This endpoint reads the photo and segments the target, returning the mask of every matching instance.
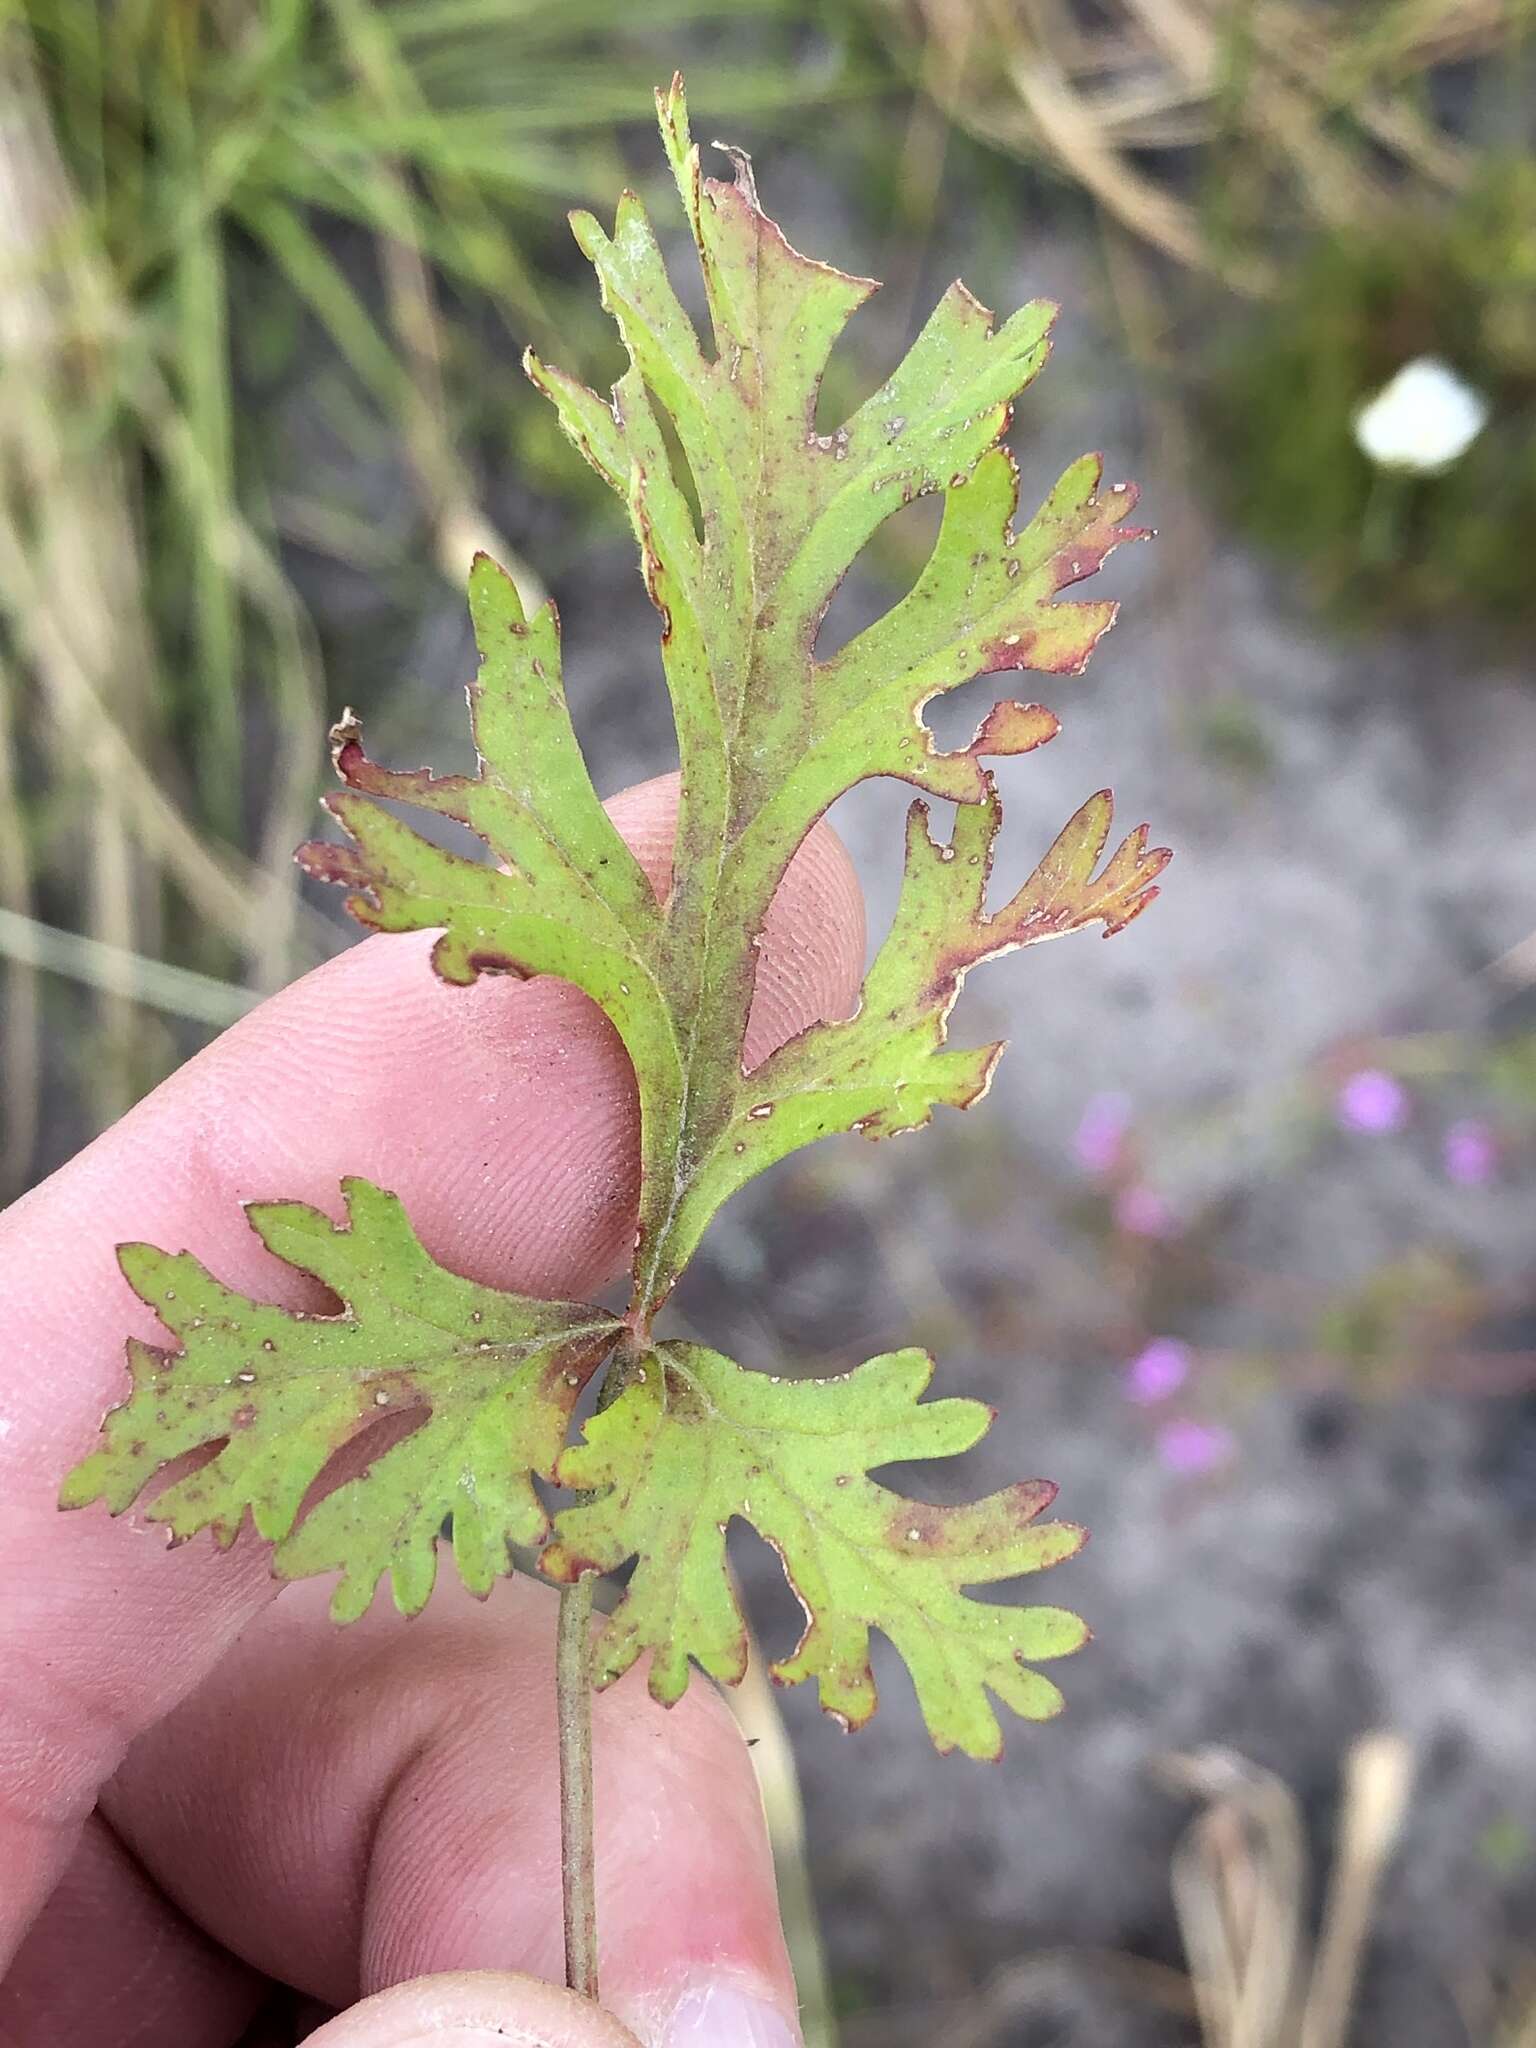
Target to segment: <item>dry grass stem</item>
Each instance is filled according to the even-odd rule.
[[[1261,0],[1237,10],[1229,0],[1113,0],[1109,26],[1091,33],[1061,0],[985,0],[980,8],[927,0],[904,12],[886,0],[890,17],[917,23],[919,84],[950,119],[1011,154],[1050,160],[1087,191],[1110,218],[1184,267],[1214,274],[1244,296],[1265,296],[1277,277],[1263,237],[1215,236],[1192,191],[1191,152],[1218,147],[1274,198],[1264,210],[1265,232],[1298,220],[1335,230],[1360,226],[1391,208],[1463,189],[1473,166],[1468,150],[1428,115],[1420,85],[1435,67],[1494,50],[1514,29],[1514,10],[1499,0],[1458,0],[1358,13],[1305,0]]]
[[[1404,1737],[1380,1730],[1359,1739],[1346,1759],[1335,1850],[1315,1951],[1309,1955],[1303,1933],[1308,1888],[1301,1814],[1294,1796],[1278,1778],[1223,1750],[1165,1759],[1162,1775],[1206,1803],[1175,1851],[1172,1875],[1175,1907],[1189,1959],[1205,2048],[1346,2048],[1360,1967],[1384,1869],[1403,1829],[1412,1781],[1412,1753]]]

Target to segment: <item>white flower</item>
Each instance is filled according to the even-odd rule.
[[[1366,456],[1380,467],[1431,475],[1449,467],[1460,458],[1488,421],[1489,407],[1486,398],[1439,358],[1424,356],[1407,363],[1380,391],[1357,411],[1353,421],[1355,440]]]

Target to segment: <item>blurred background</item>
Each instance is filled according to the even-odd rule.
[[[988,1106],[895,1151],[837,1143],[780,1169],[726,1212],[679,1312],[749,1364],[821,1372],[914,1339],[1004,1414],[965,1487],[1043,1471],[1096,1540],[1051,1590],[1094,1625],[1061,1722],[1017,1731],[996,1770],[933,1758],[895,1658],[880,1665],[885,1707],[853,1755],[808,1695],[751,1696],[813,2048],[1450,2048],[1536,2045],[1536,7],[1527,0],[834,0],[11,0],[0,35],[0,1159],[7,1196],[50,1169],[254,1001],[353,937],[290,864],[325,782],[324,727],[349,702],[391,763],[465,761],[466,564],[479,544],[562,603],[573,704],[604,792],[672,764],[651,615],[616,511],[516,367],[523,344],[603,385],[619,357],[562,216],[635,182],[680,239],[650,119],[650,87],[684,67],[697,131],[750,146],[767,206],[807,251],[888,281],[835,371],[853,397],[889,365],[954,274],[1003,311],[1042,291],[1065,303],[1057,353],[1013,431],[1030,503],[1086,447],[1141,483],[1160,536],[1105,572],[1125,612],[1086,676],[1041,687],[1067,728],[1047,752],[1005,766],[1007,872],[1023,873],[1086,793],[1105,782],[1178,853],[1162,902],[1126,936],[1027,953],[966,995],[958,1031],[1014,1040]],[[837,809],[881,930],[893,904],[904,793],[876,787]],[[888,526],[839,603],[872,617],[912,582],[933,528],[918,504]],[[750,1547],[739,1560],[766,1641],[794,1634],[788,1596]],[[935,721],[969,731],[980,686]]]

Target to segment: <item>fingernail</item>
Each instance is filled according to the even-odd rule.
[[[662,2037],[664,2048],[800,2048],[801,2036],[798,2027],[775,2006],[729,1982],[714,1982],[689,1988],[675,2009]]]

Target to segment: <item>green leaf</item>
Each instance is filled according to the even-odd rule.
[[[904,1500],[867,1476],[873,1466],[965,1452],[988,1431],[992,1411],[974,1400],[920,1401],[934,1369],[926,1352],[907,1350],[883,1356],[831,1381],[783,1381],[752,1372],[697,1344],[666,1343],[654,1349],[617,1403],[588,1422],[585,1443],[566,1451],[558,1469],[562,1484],[603,1494],[560,1513],[542,1568],[559,1581],[637,1560],[623,1599],[607,1624],[598,1649],[599,1684],[611,1683],[649,1650],[651,1693],[665,1703],[683,1694],[690,1657],[716,1678],[734,1683],[746,1668],[747,1631],[726,1563],[726,1530],[733,1517],[749,1523],[777,1550],[808,1618],[798,1648],[772,1667],[781,1683],[816,1678],[823,1707],[851,1727],[864,1724],[877,1706],[869,1631],[885,1633],[906,1660],[934,1744],[985,1759],[999,1754],[1002,1735],[987,1692],[1029,1719],[1057,1713],[1061,1695],[1026,1662],[1069,1654],[1087,1638],[1081,1621],[1057,1608],[993,1605],[966,1598],[963,1589],[1036,1571],[1076,1553],[1084,1533],[1071,1525],[1035,1521],[1056,1494],[1048,1482],[1024,1482],[965,1507]]]
[[[445,928],[432,956],[438,973],[451,983],[468,984],[484,971],[550,973],[573,982],[603,1006],[619,1030],[636,1070],[643,1125],[654,1148],[678,1131],[684,1076],[679,1028],[662,982],[663,918],[645,874],[599,803],[574,734],[562,686],[557,615],[551,601],[528,622],[512,579],[482,554],[472,568],[469,601],[483,665],[469,692],[481,773],[473,777],[391,772],[368,762],[350,712],[332,729],[333,759],[348,790],[327,800],[351,843],[312,842],[299,854],[310,874],[348,887],[347,908],[368,928],[381,931]],[[491,866],[428,841],[374,801],[381,797],[412,804],[464,825],[494,850],[501,865]]]
[[[119,1258],[130,1284],[180,1342],[173,1351],[130,1340],[131,1397],[106,1418],[103,1443],[69,1474],[60,1499],[66,1508],[101,1499],[115,1515],[127,1508],[164,1464],[213,1450],[154,1497],[146,1512],[183,1540],[207,1527],[222,1546],[233,1542],[248,1510],[258,1532],[276,1544],[275,1570],[285,1578],[341,1569],[333,1610],[339,1620],[361,1615],[386,1574],[402,1612],[418,1611],[434,1585],[438,1533],[451,1516],[455,1556],[467,1586],[481,1594],[509,1567],[508,1545],[539,1543],[548,1524],[530,1475],[552,1475],[579,1391],[613,1344],[616,1319],[578,1304],[531,1301],[470,1282],[436,1265],[416,1238],[397,1199],[363,1180],[344,1182],[349,1221],[343,1228],[303,1203],[252,1204],[247,1214],[267,1248],[341,1297],[341,1313],[299,1313],[256,1302],[221,1285],[193,1256],[124,1245]],[[411,1419],[412,1433],[384,1448],[298,1520],[306,1498],[336,1453],[398,1415]]]
[[[1113,604],[1056,601],[1127,538],[1133,488],[1102,489],[1097,456],[1074,463],[1027,526],[1015,531],[1017,471],[999,440],[1014,401],[1044,366],[1055,307],[1034,301],[1000,327],[960,284],[952,287],[891,377],[840,427],[820,433],[816,413],[826,359],[850,317],[876,287],[799,255],[760,208],[749,163],[735,151],[732,181],[703,178],[678,82],[659,101],[663,140],[700,258],[712,332],[707,350],[679,300],[640,200],[624,195],[611,234],[585,212],[573,221],[631,361],[608,402],[530,356],[528,366],[583,455],[626,502],[657,611],[682,769],[673,888],[661,907],[614,838],[582,768],[561,694],[554,608],[525,623],[509,582],[482,559],[470,586],[483,666],[471,696],[482,767],[473,779],[390,773],[367,761],[354,720],[337,728],[337,765],[348,791],[330,801],[350,843],[303,850],[310,872],[348,884],[354,913],[376,929],[442,928],[438,969],[458,981],[490,968],[564,975],[607,1009],[636,1066],[642,1113],[642,1192],[632,1307],[643,1322],[664,1299],[719,1203],[762,1166],[822,1134],[859,1125],[872,1137],[925,1120],[935,1103],[967,1104],[980,1093],[997,1052],[941,1053],[945,1020],[966,965],[1095,915],[1120,928],[1111,906],[1053,924],[1034,897],[988,919],[966,862],[926,869],[898,932],[871,974],[858,1030],[787,1055],[773,1075],[777,1095],[741,1065],[763,916],[792,854],[833,800],[866,777],[891,775],[980,811],[984,822],[956,828],[985,874],[1001,811],[983,759],[1026,752],[1055,733],[1055,718],[1035,705],[1001,701],[964,749],[941,751],[920,716],[927,701],[981,671],[1079,671],[1114,616]],[[841,577],[883,520],[905,501],[942,491],[946,513],[932,557],[907,598],[833,656],[817,655],[819,627]],[[484,840],[491,864],[444,851],[374,804],[385,796],[453,816]],[[1138,908],[1166,854],[1147,855],[1143,835],[1127,853]]]
[[[542,1564],[557,1580],[636,1563],[600,1653],[605,1683],[648,1653],[655,1696],[678,1698],[694,1660],[723,1680],[741,1676],[746,1631],[726,1567],[725,1528],[740,1516],[779,1550],[809,1618],[781,1679],[817,1678],[824,1705],[853,1726],[874,1711],[869,1633],[883,1631],[907,1662],[936,1743],[987,1757],[1001,1745],[993,1699],[1038,1718],[1061,1703],[1032,1662],[1078,1648],[1085,1630],[1070,1614],[967,1599],[966,1589],[1038,1569],[1076,1551],[1080,1531],[1036,1520],[1054,1489],[1031,1481],[964,1508],[907,1502],[868,1476],[879,1465],[967,1450],[991,1420],[974,1401],[920,1402],[932,1368],[921,1352],[897,1352],[832,1381],[781,1384],[695,1345],[653,1343],[650,1324],[722,1202],[776,1159],[833,1132],[884,1138],[983,1095],[1002,1047],[951,1048],[947,1021],[967,971],[986,959],[1093,924],[1118,933],[1152,901],[1167,856],[1139,826],[1108,856],[1111,797],[1091,796],[1015,893],[989,909],[989,884],[1002,815],[988,760],[1028,754],[1058,732],[1056,716],[1028,699],[997,701],[967,746],[942,750],[922,718],[928,701],[981,673],[1078,673],[1116,614],[1113,603],[1062,600],[1125,539],[1136,492],[1084,455],[1021,526],[1017,470],[1000,437],[1047,357],[1054,306],[1034,301],[1001,325],[956,283],[881,388],[827,432],[817,414],[830,351],[875,286],[799,255],[762,210],[745,156],[727,181],[704,178],[677,80],[658,100],[662,137],[701,266],[711,334],[703,342],[676,292],[645,209],[625,193],[611,233],[585,212],[573,220],[630,364],[607,401],[530,355],[526,365],[579,451],[624,503],[656,612],[681,769],[673,880],[660,902],[593,788],[566,706],[554,605],[526,617],[511,579],[482,555],[469,578],[480,671],[468,692],[479,764],[472,776],[392,771],[370,761],[350,712],[333,729],[340,839],[300,849],[309,873],[345,887],[349,910],[371,930],[434,930],[436,972],[460,985],[486,972],[558,975],[584,990],[612,1019],[634,1064],[642,1119],[640,1212],[627,1315],[497,1293],[442,1270],[416,1241],[395,1198],[350,1182],[348,1228],[294,1203],[251,1212],[265,1243],[341,1297],[339,1314],[295,1314],[228,1292],[191,1258],[126,1247],[124,1270],[181,1342],[177,1351],[130,1344],[133,1393],[64,1488],[64,1503],[126,1507],[166,1465],[185,1459],[147,1510],[184,1538],[205,1527],[227,1544],[249,1512],[284,1575],[339,1571],[338,1618],[362,1613],[385,1575],[407,1612],[428,1598],[445,1523],[466,1583],[479,1592],[548,1526],[533,1479],[555,1477],[587,1496],[561,1512]],[[811,1026],[747,1073],[743,1053],[764,917],[791,857],[840,794],[875,775],[913,785],[899,908],[851,1019]],[[834,654],[817,644],[837,584],[886,517],[930,492],[945,498],[932,554],[905,598]],[[563,1451],[577,1394],[623,1332],[612,1380],[583,1443]],[[401,806],[461,828],[474,851],[445,846],[404,821]],[[932,797],[957,805],[946,837],[929,824]]]
[[[753,1070],[732,1118],[697,1168],[679,1203],[671,1234],[677,1257],[689,1257],[713,1214],[730,1194],[776,1160],[825,1135],[852,1130],[875,1140],[924,1125],[937,1105],[966,1109],[985,1093],[1004,1045],[946,1050],[947,1018],[969,968],[987,959],[1100,921],[1107,937],[1131,922],[1157,896],[1154,880],[1170,858],[1164,849],[1148,850],[1144,826],[1129,836],[1096,877],[1113,810],[1107,790],[1090,799],[1009,903],[989,915],[984,902],[1001,807],[991,789],[981,805],[957,807],[950,841],[937,845],[929,834],[927,805],[915,801],[908,813],[906,870],[893,924],[866,980],[859,1012],[851,1021],[810,1027]],[[1031,707],[1043,743],[1057,728],[1051,715]]]

